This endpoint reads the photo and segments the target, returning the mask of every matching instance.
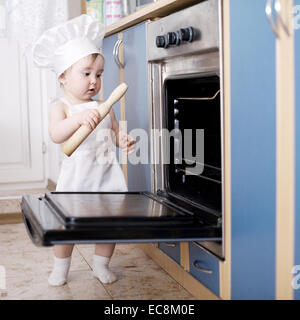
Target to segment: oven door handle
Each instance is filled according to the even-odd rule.
[[[124,41],[120,39],[118,40],[117,40],[114,46],[113,51],[113,55],[115,62],[120,69],[123,69],[124,67],[124,63],[121,62],[119,58],[119,50],[120,46],[123,42]]]

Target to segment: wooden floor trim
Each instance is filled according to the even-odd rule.
[[[10,213],[0,214],[0,225],[9,224],[14,224],[21,223],[23,222],[23,218],[21,213],[19,212],[15,213]]]

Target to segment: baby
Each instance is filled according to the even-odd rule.
[[[49,133],[53,142],[60,144],[64,142],[82,125],[94,130],[69,158],[65,157],[62,164],[57,184],[56,191],[127,191],[125,179],[112,147],[113,139],[106,133],[110,130],[115,138],[115,144],[129,154],[135,150],[135,140],[124,132],[120,131],[118,123],[112,110],[104,119],[100,119],[100,113],[96,110],[100,102],[92,99],[99,91],[101,87],[101,77],[104,70],[104,58],[100,53],[100,48],[104,34],[103,27],[89,16],[82,15],[61,25],[46,31],[36,44],[33,51],[34,61],[40,66],[47,67],[52,66],[58,75],[58,80],[63,90],[63,96],[52,106],[49,118]],[[50,285],[58,286],[66,283],[71,261],[71,256],[74,245],[54,245],[54,268],[48,280]],[[107,267],[114,250],[115,244],[96,244],[93,262],[93,273],[102,283],[111,283],[117,280],[116,275]]]

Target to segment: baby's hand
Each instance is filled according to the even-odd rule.
[[[90,129],[92,130],[96,128],[96,127],[99,123],[101,119],[100,115],[97,109],[88,109],[79,113],[78,112],[79,119],[78,117],[78,122],[80,125],[84,125]]]
[[[136,142],[133,137],[129,135],[122,131],[119,131],[119,147],[128,155],[134,152],[136,146]]]

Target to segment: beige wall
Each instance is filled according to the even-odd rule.
[[[69,18],[73,18],[81,14],[81,0],[68,0],[69,12]]]

